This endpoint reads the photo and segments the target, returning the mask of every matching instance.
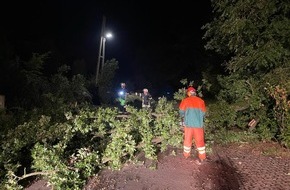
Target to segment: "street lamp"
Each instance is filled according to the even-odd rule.
[[[105,34],[105,25],[106,19],[107,18],[103,17],[102,29],[101,34],[100,44],[98,58],[96,74],[96,84],[98,84],[99,75],[100,71],[100,64],[101,66],[101,71],[103,71],[104,64],[105,58],[105,43],[107,38],[112,38],[112,34],[110,33],[109,32]]]

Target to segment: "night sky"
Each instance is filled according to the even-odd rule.
[[[48,1],[10,1],[1,5],[1,37],[5,36],[10,45],[14,48],[14,51],[24,59],[30,56],[32,52],[45,52],[52,49],[62,55],[69,65],[76,60],[85,60],[85,73],[95,75],[99,46],[102,18],[106,16],[106,29],[113,33],[114,38],[106,41],[106,60],[114,58],[119,62],[119,69],[117,75],[117,81],[131,83],[133,88],[140,89],[145,87],[154,88],[164,88],[176,86],[182,78],[197,80],[201,77],[201,72],[208,59],[204,47],[202,26],[210,21],[212,15],[210,0],[184,1],[165,1],[161,3],[156,1],[110,0],[105,1],[79,0],[52,0]]]

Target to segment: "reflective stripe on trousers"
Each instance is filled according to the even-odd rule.
[[[202,160],[206,158],[205,146],[204,137],[204,129],[202,128],[194,128],[184,127],[184,156],[187,157],[191,154],[190,153],[193,141],[194,140],[196,148],[197,148],[198,152],[198,157]]]
[[[205,147],[206,146],[197,148],[198,152],[198,155],[199,159],[204,160],[206,158],[206,154]]]
[[[183,154],[185,158],[188,158],[190,156],[191,148],[192,147],[184,146],[183,149]]]

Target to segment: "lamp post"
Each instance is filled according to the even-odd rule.
[[[100,68],[101,66],[101,71],[103,71],[105,56],[105,46],[106,38],[111,38],[112,36],[112,34],[110,33],[105,33],[107,34],[104,33],[105,29],[105,26],[106,18],[107,17],[103,16],[102,28],[101,33],[100,45],[99,50],[98,59],[96,73],[96,84],[98,84],[98,81],[100,72]]]

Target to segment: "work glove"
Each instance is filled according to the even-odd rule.
[[[180,126],[180,131],[182,131],[183,133],[184,129],[184,122],[182,121],[179,122]]]

